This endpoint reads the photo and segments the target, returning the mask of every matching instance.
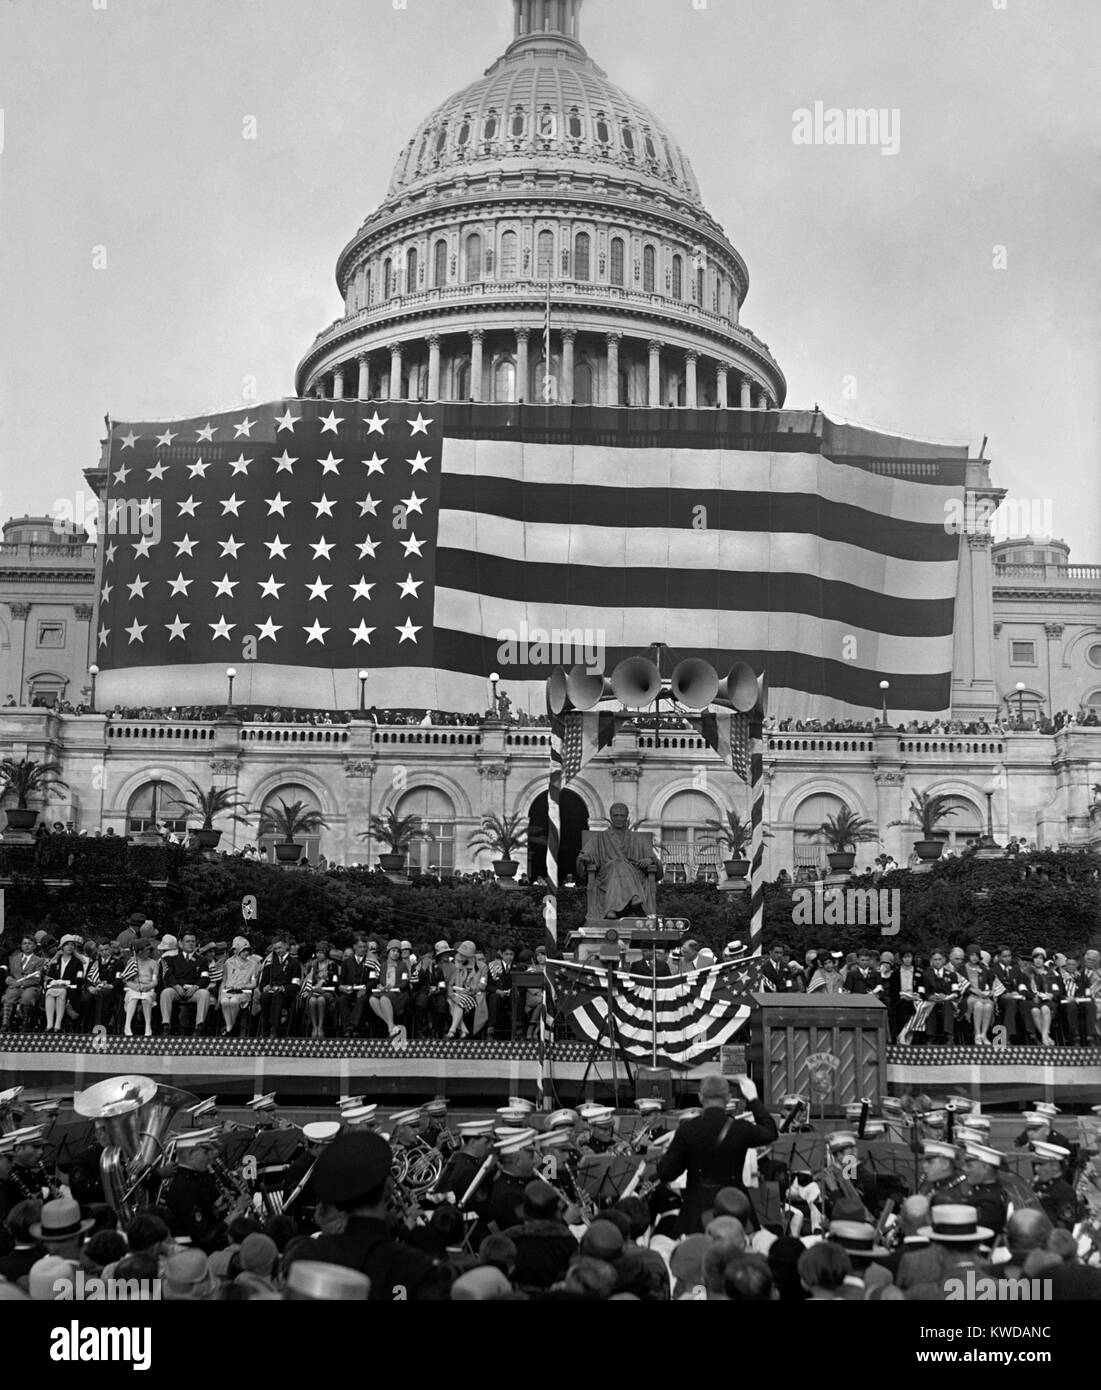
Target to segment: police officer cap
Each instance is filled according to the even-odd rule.
[[[339,1206],[353,1204],[358,1199],[377,1192],[390,1173],[392,1156],[389,1144],[378,1135],[370,1132],[355,1132],[341,1135],[323,1150],[313,1171],[313,1186],[319,1200]]]

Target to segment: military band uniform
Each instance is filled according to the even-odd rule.
[[[753,1121],[732,1118],[719,1106],[708,1106],[699,1117],[681,1122],[666,1152],[657,1164],[657,1179],[666,1184],[686,1172],[687,1181],[678,1224],[678,1234],[685,1235],[701,1231],[703,1213],[711,1207],[720,1188],[732,1186],[744,1192],[743,1171],[748,1150],[773,1143],[778,1137],[776,1122],[759,1099],[748,1102]]]
[[[390,1239],[385,1222],[374,1218],[350,1215],[343,1234],[322,1234],[310,1243],[309,1259],[337,1264],[356,1269],[367,1275],[370,1281],[369,1301],[432,1301],[446,1299],[449,1287],[448,1276],[431,1258],[410,1246]]]
[[[1073,1188],[1064,1176],[1044,1181],[1036,1182],[1034,1190],[1043,1210],[1053,1225],[1071,1232],[1078,1219],[1079,1203]]]
[[[966,1205],[974,1206],[978,1213],[978,1225],[990,1228],[998,1236],[1002,1235],[1009,1217],[1009,1198],[1005,1189],[998,1180],[987,1183],[973,1184],[962,1192],[960,1199]]]
[[[187,1237],[194,1246],[209,1253],[224,1247],[227,1242],[225,1227],[216,1207],[221,1193],[214,1178],[209,1172],[200,1172],[189,1168],[179,1167],[172,1179],[163,1200],[170,1214],[170,1229],[174,1236]]]

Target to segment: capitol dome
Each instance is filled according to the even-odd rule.
[[[582,405],[763,409],[783,404],[787,384],[768,347],[740,321],[750,282],[745,262],[704,206],[692,167],[671,132],[648,108],[615,85],[587,54],[580,40],[581,0],[514,0],[514,40],[483,76],[446,100],[422,122],[398,156],[386,196],[341,252],[336,268],[345,313],[319,335],[297,369],[298,393],[367,399],[447,400],[498,403],[547,400]],[[550,361],[544,361],[547,304],[552,325]]]

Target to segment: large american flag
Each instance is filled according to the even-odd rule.
[[[571,641],[598,641],[605,670],[657,641],[726,669],[737,658],[768,672],[772,710],[792,715],[855,716],[879,708],[879,680],[889,679],[893,714],[941,711],[949,705],[959,537],[945,527],[945,507],[962,495],[963,464],[954,459],[900,466],[825,457],[827,443],[792,412],[758,412],[633,411],[313,399],[284,401],[173,422],[110,423],[96,644],[101,705],[222,702],[227,665],[237,670],[236,703],[355,708],[360,668],[370,671],[369,705],[479,711],[487,706],[487,676],[496,669],[516,707],[542,713],[545,680]]]
[[[672,977],[659,977],[655,985],[645,978],[616,970],[611,995],[618,1054],[642,1064],[652,1059],[656,994],[657,1052],[658,1066],[691,1067],[709,1058],[734,1037],[749,1019],[752,1003],[749,996],[759,988],[761,961],[750,960],[727,963]],[[546,966],[555,1011],[566,1018],[580,1039],[610,1046],[608,973],[605,967],[551,959]]]

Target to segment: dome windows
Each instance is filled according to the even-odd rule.
[[[671,290],[673,298],[679,300],[683,299],[683,275],[684,265],[682,256],[678,254],[673,256],[671,272]]]
[[[621,124],[621,139],[624,150],[629,158],[633,159],[635,152],[635,139],[634,134],[627,120],[623,120]]]
[[[646,156],[651,162],[657,162],[657,154],[654,142],[650,134],[647,130],[644,134],[644,145]]]
[[[548,281],[553,278],[554,264],[554,240],[553,233],[547,229],[539,233],[537,244],[537,277],[542,281]]]
[[[591,239],[588,233],[582,231],[576,235],[574,246],[574,278],[581,281],[589,281],[591,277]]]
[[[574,106],[570,110],[567,121],[567,132],[570,139],[577,141],[582,140],[584,133],[584,124],[581,116],[578,107]]]
[[[469,116],[463,118],[463,120],[459,128],[456,141],[458,149],[463,149],[469,144],[471,132],[471,124]]]
[[[394,280],[392,260],[388,257],[384,260],[383,267],[383,295],[384,299],[390,299],[394,293]]]
[[[433,287],[440,288],[447,284],[447,244],[445,239],[441,238],[436,241],[433,251]]]
[[[656,288],[656,252],[653,246],[647,245],[643,252],[643,291],[649,293],[654,293]]]
[[[435,143],[435,153],[437,160],[442,156],[446,148],[448,133],[448,127],[445,122],[440,128]]]
[[[465,283],[478,283],[482,278],[483,250],[482,238],[479,233],[473,232],[468,235],[465,242]]]
[[[610,252],[610,283],[614,286],[623,287],[625,271],[625,244],[623,239],[619,237],[614,237],[611,243]]]
[[[517,268],[518,236],[514,231],[506,231],[502,236],[500,246],[499,279],[504,280],[512,280],[516,278]]]
[[[406,257],[405,293],[414,293],[417,287],[418,269],[418,253],[417,248],[413,247],[408,250]]]
[[[545,105],[538,116],[537,131],[539,138],[545,141],[552,141],[556,138],[557,130],[557,119],[549,105]]]
[[[602,146],[608,146],[611,142],[611,134],[610,127],[603,111],[597,112],[596,127],[596,142]]]
[[[514,140],[522,140],[527,130],[527,116],[522,106],[516,106],[510,120],[509,131],[510,137]]]
[[[496,140],[497,138],[500,126],[498,115],[495,109],[491,108],[484,119],[482,133],[483,140],[488,144]]]

